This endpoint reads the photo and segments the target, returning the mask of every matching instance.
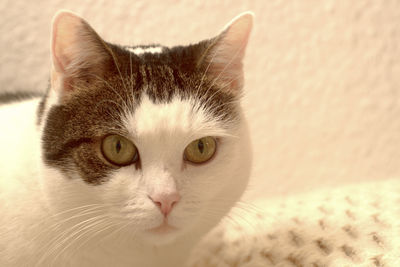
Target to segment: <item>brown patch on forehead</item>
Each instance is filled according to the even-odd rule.
[[[45,124],[43,136],[43,153],[46,164],[56,167],[68,174],[72,171],[78,172],[87,183],[94,184],[100,184],[107,180],[107,176],[118,167],[105,163],[98,155],[97,150],[103,137],[111,133],[126,134],[122,124],[122,116],[128,112],[132,113],[138,104],[143,93],[147,94],[153,102],[158,103],[169,102],[173,96],[178,96],[184,99],[189,98],[197,100],[212,114],[222,120],[231,121],[237,118],[237,106],[235,102],[238,96],[221,88],[219,83],[204,76],[205,68],[196,66],[196,61],[205,45],[205,42],[187,47],[178,47],[170,49],[163,49],[164,53],[158,54],[145,53],[139,56],[131,53],[117,46],[111,45],[115,61],[107,63],[101,77],[83,71],[72,95],[59,105],[51,107],[47,116],[43,121]]]
[[[185,99],[190,98],[196,100],[212,114],[222,120],[231,121],[237,117],[237,104],[233,103],[240,98],[239,94],[232,91],[218,79],[211,78],[206,74],[208,65],[198,65],[198,60],[202,58],[203,54],[210,42],[211,41],[203,41],[198,44],[185,47],[163,48],[164,53],[159,53],[153,54],[149,53],[145,53],[139,57],[141,60],[138,66],[138,73],[142,79],[145,86],[145,91],[152,101],[156,103],[166,102],[170,101],[172,97],[177,95]]]

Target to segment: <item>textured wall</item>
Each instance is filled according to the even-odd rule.
[[[246,105],[253,137],[255,158],[253,175],[254,181],[249,192],[251,196],[277,194],[308,190],[320,186],[329,186],[371,179],[383,179],[400,176],[400,0],[375,1],[371,0],[307,0],[289,1],[285,0],[225,1],[174,1],[170,0],[148,1],[94,1],[43,1],[1,0],[0,5],[0,60],[1,64],[0,81],[1,90],[42,90],[46,86],[49,62],[49,27],[52,16],[57,9],[66,8],[83,15],[105,39],[124,44],[157,42],[168,45],[182,44],[195,41],[215,35],[227,22],[241,11],[252,10],[256,13],[255,28],[251,38],[245,63],[246,71]]]

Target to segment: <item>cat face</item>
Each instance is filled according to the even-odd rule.
[[[252,17],[248,13],[235,20],[216,38],[185,47],[146,47],[128,48],[109,44],[102,40],[86,22],[72,13],[62,12],[55,17],[53,25],[52,54],[53,61],[52,87],[44,100],[40,110],[42,134],[42,179],[44,191],[54,212],[66,222],[87,224],[88,228],[101,225],[128,236],[155,244],[167,243],[196,231],[206,231],[222,217],[242,194],[247,183],[250,165],[250,147],[246,125],[239,102],[243,83],[242,60],[251,26]]]

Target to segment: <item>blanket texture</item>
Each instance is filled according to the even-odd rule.
[[[352,266],[396,267],[400,265],[400,181],[397,179],[344,187],[332,190],[324,190],[283,199],[260,200],[253,205],[242,203],[232,211],[232,214],[213,231],[209,235],[194,253],[190,267],[263,267],[267,266],[320,267],[335,266],[339,267]]]

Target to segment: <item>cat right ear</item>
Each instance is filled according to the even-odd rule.
[[[243,83],[243,67],[242,63],[249,37],[252,27],[254,14],[251,12],[244,12],[235,18],[228,24],[220,35],[213,39],[203,55],[202,59],[198,63],[204,71],[215,83],[219,83],[224,89],[236,94],[240,93]]]
[[[54,16],[52,26],[51,57],[52,55],[52,73],[51,80],[52,86],[57,92],[60,99],[68,98],[71,94],[77,90],[84,88],[84,84],[96,78],[101,77],[104,69],[105,63],[111,56],[110,51],[106,44],[90,26],[87,22],[72,12],[64,11],[60,11]]]

